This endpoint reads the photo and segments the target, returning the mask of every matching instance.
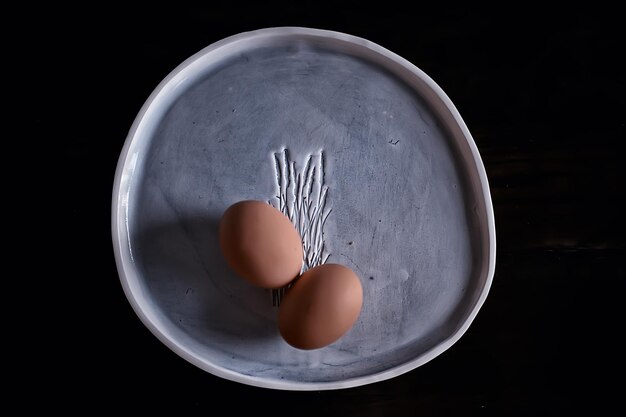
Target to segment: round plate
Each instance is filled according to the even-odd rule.
[[[473,138],[449,98],[427,75],[406,60],[369,41],[342,33],[284,26],[239,34],[211,45],[182,63],[157,87],[138,114],[121,153],[113,190],[112,227],[116,259],[123,289],[140,319],[160,340],[186,360],[215,375],[254,386],[293,390],[321,390],[351,387],[388,379],[413,369],[438,356],[459,339],[471,323],[488,294],[495,267],[495,228],[487,177]],[[303,351],[290,347],[278,334],[272,291],[252,287],[229,270],[221,255],[216,237],[220,218],[227,206],[244,199],[266,200],[292,218],[303,238],[308,267],[329,261],[351,267],[360,278],[364,292],[363,308],[356,324],[339,341],[319,350]]]

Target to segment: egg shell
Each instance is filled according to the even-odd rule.
[[[363,300],[363,291],[359,278],[350,268],[337,264],[325,264],[313,268],[305,272],[289,289],[279,308],[278,320],[280,333],[285,341],[295,348],[306,350],[317,349],[328,345],[336,341],[349,331],[359,317]]]
[[[222,253],[229,266],[240,276],[256,286],[264,288],[279,288],[285,286],[300,274],[303,261],[303,254],[302,241],[299,234],[291,222],[282,212],[265,202],[253,200],[245,200],[231,205],[224,213],[220,222],[219,233],[219,240]]]

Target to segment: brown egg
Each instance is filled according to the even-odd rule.
[[[220,222],[219,233],[220,246],[224,257],[231,268],[240,276],[255,285],[264,288],[281,288],[297,277],[301,270],[303,259],[303,253],[302,242],[298,232],[287,217],[281,212],[267,203],[259,201],[247,200],[232,205],[225,212]]]
[[[285,341],[294,347],[307,350],[321,348],[338,340],[351,328],[358,318],[362,306],[363,294],[361,283],[356,274],[350,269],[344,266],[336,264],[325,264],[313,268],[304,273],[288,291],[280,306],[278,319],[280,332]]]

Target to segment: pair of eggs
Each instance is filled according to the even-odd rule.
[[[257,287],[272,289],[282,288],[293,282],[282,301],[278,313],[278,325],[280,333],[284,340],[295,348],[307,350],[321,348],[338,340],[353,326],[359,316],[362,305],[362,287],[359,279],[351,269],[339,264],[325,264],[314,267],[300,275],[303,262],[303,245],[300,235],[288,218],[281,212],[267,203],[253,200],[246,200],[234,204],[226,210],[220,222],[219,235],[220,246],[226,262],[238,275]]]

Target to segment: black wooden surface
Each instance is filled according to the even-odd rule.
[[[61,174],[70,208],[64,211],[64,230],[75,242],[71,251],[60,250],[58,258],[66,273],[60,288],[76,296],[55,303],[54,311],[77,319],[57,326],[62,353],[53,374],[66,378],[54,403],[62,408],[80,404],[87,411],[105,407],[162,410],[172,407],[200,415],[217,415],[216,404],[223,404],[229,412],[270,410],[270,414],[361,416],[396,415],[444,416],[497,415],[560,415],[587,405],[597,410],[618,404],[619,389],[607,379],[614,375],[620,380],[622,316],[625,245],[624,231],[625,183],[623,143],[626,138],[624,51],[624,37],[616,11],[592,6],[551,11],[521,6],[502,8],[377,4],[346,2],[327,7],[315,2],[295,2],[279,7],[260,2],[254,6],[220,2],[201,7],[153,6],[140,12],[103,6],[79,12],[61,9],[41,10],[42,64],[59,74],[43,80],[50,91],[40,97],[43,105],[58,105],[59,94],[70,98],[54,117],[43,114],[32,120],[38,132],[58,131],[56,169]],[[219,379],[189,364],[161,344],[138,320],[122,292],[114,262],[110,231],[110,203],[114,171],[126,134],[145,99],[162,79],[184,59],[217,40],[246,30],[287,25],[337,30],[366,38],[408,59],[430,75],[452,99],[473,134],[487,170],[495,212],[498,248],[495,279],[489,297],[468,332],[448,351],[422,367],[390,380],[357,388],[326,392],[284,392],[251,387]],[[69,183],[81,184],[70,191]]]

